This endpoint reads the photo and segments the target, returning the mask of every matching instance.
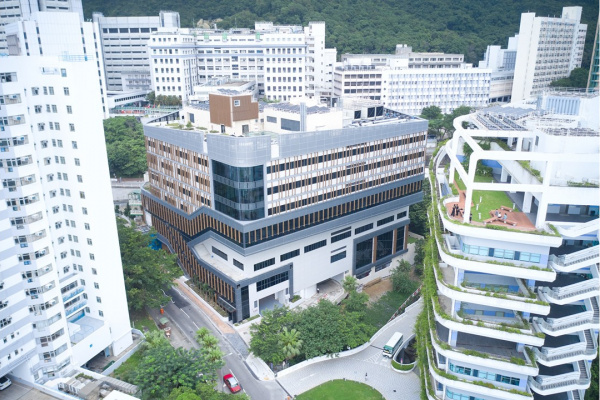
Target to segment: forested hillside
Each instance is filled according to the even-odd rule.
[[[520,13],[530,11],[539,16],[559,16],[563,6],[579,5],[583,7],[583,22],[588,24],[588,28],[584,59],[584,67],[588,68],[598,15],[598,0],[418,0],[226,0],[83,0],[86,18],[91,18],[92,11],[101,11],[106,16],[156,15],[163,9],[178,11],[181,16],[182,26],[192,26],[194,21],[222,18],[218,28],[243,27],[253,27],[256,20],[265,20],[283,24],[306,24],[310,21],[325,21],[327,25],[327,46],[337,48],[339,54],[347,52],[360,53],[392,52],[398,43],[407,43],[416,51],[439,51],[465,54],[467,61],[475,63],[481,59],[487,45],[494,44],[506,46],[508,37],[519,31]]]

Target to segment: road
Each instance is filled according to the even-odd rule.
[[[254,400],[284,400],[288,394],[274,381],[262,381],[255,378],[244,363],[244,358],[248,355],[246,347],[237,343],[235,347],[219,332],[199,308],[176,288],[172,288],[165,293],[172,298],[172,302],[164,307],[166,315],[188,339],[191,347],[198,348],[199,346],[194,338],[196,330],[205,326],[213,335],[219,339],[219,345],[224,355],[225,364],[220,373],[221,377],[228,373],[232,373],[238,380],[247,394]],[[221,390],[228,390],[221,385]],[[236,339],[233,336],[230,340]]]

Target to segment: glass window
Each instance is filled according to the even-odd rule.
[[[393,231],[390,231],[383,234],[377,236],[376,260],[379,260],[383,258],[392,254],[393,250],[392,248],[393,244]]]
[[[355,261],[355,268],[359,268],[372,263],[372,253],[373,239],[371,238],[356,244]]]

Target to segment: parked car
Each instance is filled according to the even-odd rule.
[[[229,389],[232,393],[236,393],[242,390],[242,388],[240,384],[235,377],[231,374],[228,374],[223,377],[223,380],[225,384]]]
[[[12,383],[12,382],[8,377],[4,376],[5,377],[0,377],[0,390],[3,390],[9,387]]]

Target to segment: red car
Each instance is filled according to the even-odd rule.
[[[223,380],[225,384],[229,389],[232,393],[236,393],[242,390],[242,388],[240,384],[235,377],[231,374],[228,374],[223,377]]]

